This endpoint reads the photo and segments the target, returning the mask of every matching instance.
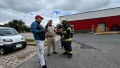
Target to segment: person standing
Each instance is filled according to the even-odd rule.
[[[68,58],[72,58],[72,45],[71,47],[72,41],[72,36],[73,38],[71,26],[67,20],[65,19],[63,19],[62,18],[61,23],[63,26],[62,30],[63,28],[62,33],[63,31],[63,39],[62,39],[64,43],[63,43],[65,51],[63,54],[63,55],[67,55]]]
[[[48,51],[47,49],[48,53],[47,56],[50,56],[51,46],[53,49],[53,54],[57,54],[57,52],[55,50],[55,34],[56,36],[54,26],[52,24],[52,20],[49,20],[46,26],[47,32],[46,31],[46,35],[48,42]]]
[[[38,15],[36,16],[35,17],[35,22],[32,22],[31,26],[31,30],[33,34],[34,38],[36,42],[38,54],[38,64],[42,64],[41,65],[42,68],[47,68],[46,63],[45,65],[44,52],[44,43],[45,37],[46,29],[40,24],[43,19],[44,18],[39,15]]]

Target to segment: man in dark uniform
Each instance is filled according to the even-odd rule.
[[[62,19],[61,22],[62,26],[63,40],[64,43],[63,43],[65,51],[63,54],[63,55],[67,55],[68,58],[71,58],[72,56],[72,45],[71,47],[72,39],[72,30],[70,25],[66,19]]]

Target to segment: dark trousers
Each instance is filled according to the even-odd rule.
[[[62,40],[64,40],[61,36],[60,42],[61,40],[61,47],[64,47],[64,41]]]
[[[71,41],[64,41],[64,46],[65,52],[68,52],[68,54],[72,54],[72,50]]]

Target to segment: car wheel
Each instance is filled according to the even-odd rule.
[[[23,45],[23,48],[26,48],[26,45]]]
[[[24,45],[23,48],[26,48],[26,45]]]
[[[0,48],[0,54],[3,55],[5,54],[5,50],[2,48]]]

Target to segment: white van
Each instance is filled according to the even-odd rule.
[[[25,48],[27,44],[25,38],[18,33],[14,28],[4,27],[0,27],[0,54],[5,54],[13,50],[21,48]]]

